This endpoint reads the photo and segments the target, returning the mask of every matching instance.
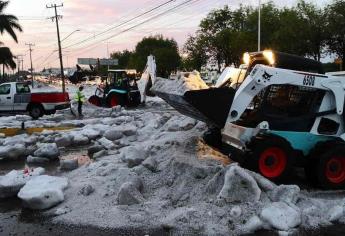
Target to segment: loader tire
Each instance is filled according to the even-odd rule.
[[[312,184],[312,186],[316,187],[318,186],[317,167],[320,156],[329,148],[331,147],[332,143],[333,142],[320,142],[315,145],[315,146],[310,152],[307,158],[304,168],[305,175],[308,182]]]
[[[328,150],[323,153],[320,157],[317,162],[317,166],[316,170],[318,185],[320,188],[327,189],[345,189],[345,143],[335,146]]]
[[[279,138],[273,137],[263,137],[259,140],[254,143],[251,149],[251,154],[246,158],[244,166],[255,171],[259,173],[270,180],[274,182],[281,182],[286,181],[290,173],[293,163],[292,155],[293,151],[289,143]]]

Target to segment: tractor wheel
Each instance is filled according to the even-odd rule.
[[[345,189],[345,143],[341,144],[343,145],[338,145],[329,150],[325,151],[320,157],[317,163],[316,173],[317,175],[318,184],[321,188],[330,189]]]
[[[110,108],[115,107],[119,105],[121,105],[120,99],[118,95],[114,93],[113,93],[109,95],[107,101],[109,103],[107,103]]]
[[[96,106],[101,107],[101,99],[95,95],[91,96],[88,100],[90,103]]]
[[[255,143],[252,148],[252,154],[246,160],[244,165],[257,172],[274,182],[280,182],[285,180],[290,172],[292,165],[292,149],[290,145],[285,141],[278,138],[272,137],[264,137]]]

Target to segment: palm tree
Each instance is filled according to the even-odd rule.
[[[13,15],[4,14],[4,9],[8,6],[9,2],[7,1],[0,1],[0,33],[1,35],[5,33],[6,32],[12,37],[15,42],[18,42],[17,36],[15,32],[15,29],[22,33],[22,29],[18,22],[18,18]],[[16,68],[16,63],[14,62],[14,58],[15,58],[8,47],[0,47],[0,64],[3,64],[3,67],[9,67],[12,69]],[[0,45],[4,44],[0,40]]]
[[[16,63],[14,62],[14,58],[15,58],[12,53],[8,47],[0,47],[0,64],[2,64],[7,67],[11,67],[9,68],[14,69],[16,68]]]

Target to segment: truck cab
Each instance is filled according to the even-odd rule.
[[[23,82],[13,82],[7,83],[0,84],[0,113],[23,114],[28,113],[33,119],[37,119],[43,115],[47,115],[54,114],[58,110],[69,108],[70,104],[69,97],[67,93],[55,92],[36,92],[32,93],[28,84]]]

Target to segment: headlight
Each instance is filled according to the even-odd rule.
[[[244,64],[249,65],[250,63],[250,57],[249,53],[244,53],[243,58],[243,60]]]
[[[270,65],[276,64],[275,63],[274,53],[270,50],[265,50],[264,52],[263,50],[263,55],[268,61]]]

